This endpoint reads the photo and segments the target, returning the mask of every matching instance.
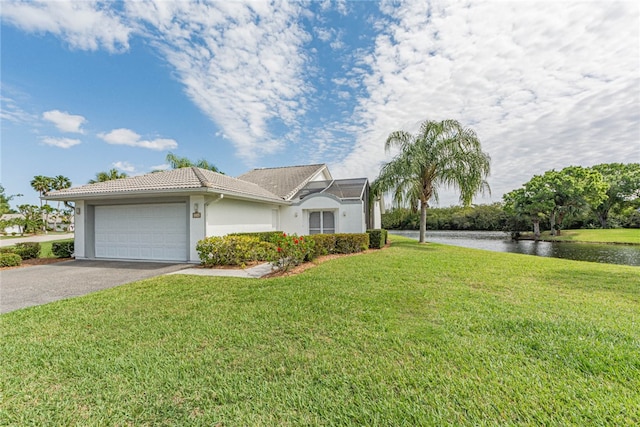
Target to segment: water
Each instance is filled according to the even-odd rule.
[[[511,240],[509,233],[501,232],[467,231],[432,231],[428,230],[426,239],[430,242],[501,252],[505,252],[595,262],[640,266],[640,246],[581,243],[538,242],[526,240],[516,241]],[[419,240],[419,231],[390,231],[390,233]]]

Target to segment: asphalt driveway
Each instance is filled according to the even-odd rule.
[[[4,313],[27,307],[39,305],[59,300],[82,295],[128,283],[177,271],[192,266],[188,264],[174,264],[141,262],[79,260],[68,261],[45,265],[5,270],[0,272],[0,313]]]

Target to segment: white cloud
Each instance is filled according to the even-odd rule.
[[[334,167],[334,176],[365,175],[375,179],[381,161],[389,159],[382,147],[390,131],[401,129],[415,131],[422,120],[456,119],[476,130],[486,151],[492,156],[492,175],[489,180],[496,198],[528,181],[532,175],[574,164],[588,165],[607,162],[637,161],[640,131],[638,105],[640,83],[637,26],[640,20],[639,5],[630,2],[598,3],[492,2],[434,3],[419,1],[382,3],[381,8],[388,16],[374,48],[365,58],[371,71],[364,76],[367,97],[360,97],[352,123],[361,126],[354,149],[344,161]],[[458,194],[442,191],[441,205],[456,203]]]
[[[112,166],[119,170],[120,170],[129,174],[130,174],[134,173],[136,169],[133,165],[126,161],[118,161],[113,163],[112,162]]]
[[[64,39],[71,47],[84,50],[96,50],[102,47],[111,52],[119,52],[129,49],[128,39],[133,31],[114,10],[107,7],[101,2],[89,0],[78,1],[68,0],[62,0],[50,1],[46,0],[14,1],[3,1],[0,10],[2,19],[28,32],[45,33],[51,33]]]
[[[161,138],[150,140],[142,140],[140,135],[130,129],[120,128],[119,129],[115,129],[108,133],[99,133],[98,136],[106,142],[113,145],[124,145],[145,148],[160,151],[174,149],[178,147],[178,145],[176,141],[172,139],[165,139]]]
[[[66,149],[70,148],[76,145],[81,144],[81,141],[77,139],[65,138],[45,137],[40,138],[44,144],[61,148]]]
[[[80,127],[87,121],[82,115],[74,115],[57,110],[52,110],[43,113],[43,118],[52,123],[62,132],[77,133],[83,134],[85,132]]]
[[[201,3],[183,2],[175,3],[149,0],[125,4],[128,14],[145,25],[149,36],[174,68],[180,81],[184,84],[186,93],[199,108],[218,125],[233,143],[239,156],[248,161],[282,148],[284,142],[271,133],[272,126],[295,126],[297,119],[305,114],[309,86],[304,77],[304,67],[307,59],[302,47],[310,38],[297,21],[302,5],[292,2],[281,2],[277,6],[264,2],[227,2]]]
[[[36,120],[35,116],[27,112],[20,107],[14,99],[4,96],[0,96],[0,119],[16,123],[28,123],[32,122]],[[4,86],[2,89],[5,90]]]

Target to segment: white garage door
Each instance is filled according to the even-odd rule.
[[[95,258],[135,259],[146,260],[187,261],[187,215],[185,203],[167,203],[163,204],[154,204],[99,206],[95,206]]]

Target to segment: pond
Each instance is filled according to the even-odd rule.
[[[525,240],[517,241],[511,240],[509,233],[485,231],[435,231],[427,230],[427,241],[451,245],[501,252],[506,252],[585,261],[640,266],[640,246],[579,243],[538,242]],[[390,233],[419,240],[419,231],[390,231]]]

